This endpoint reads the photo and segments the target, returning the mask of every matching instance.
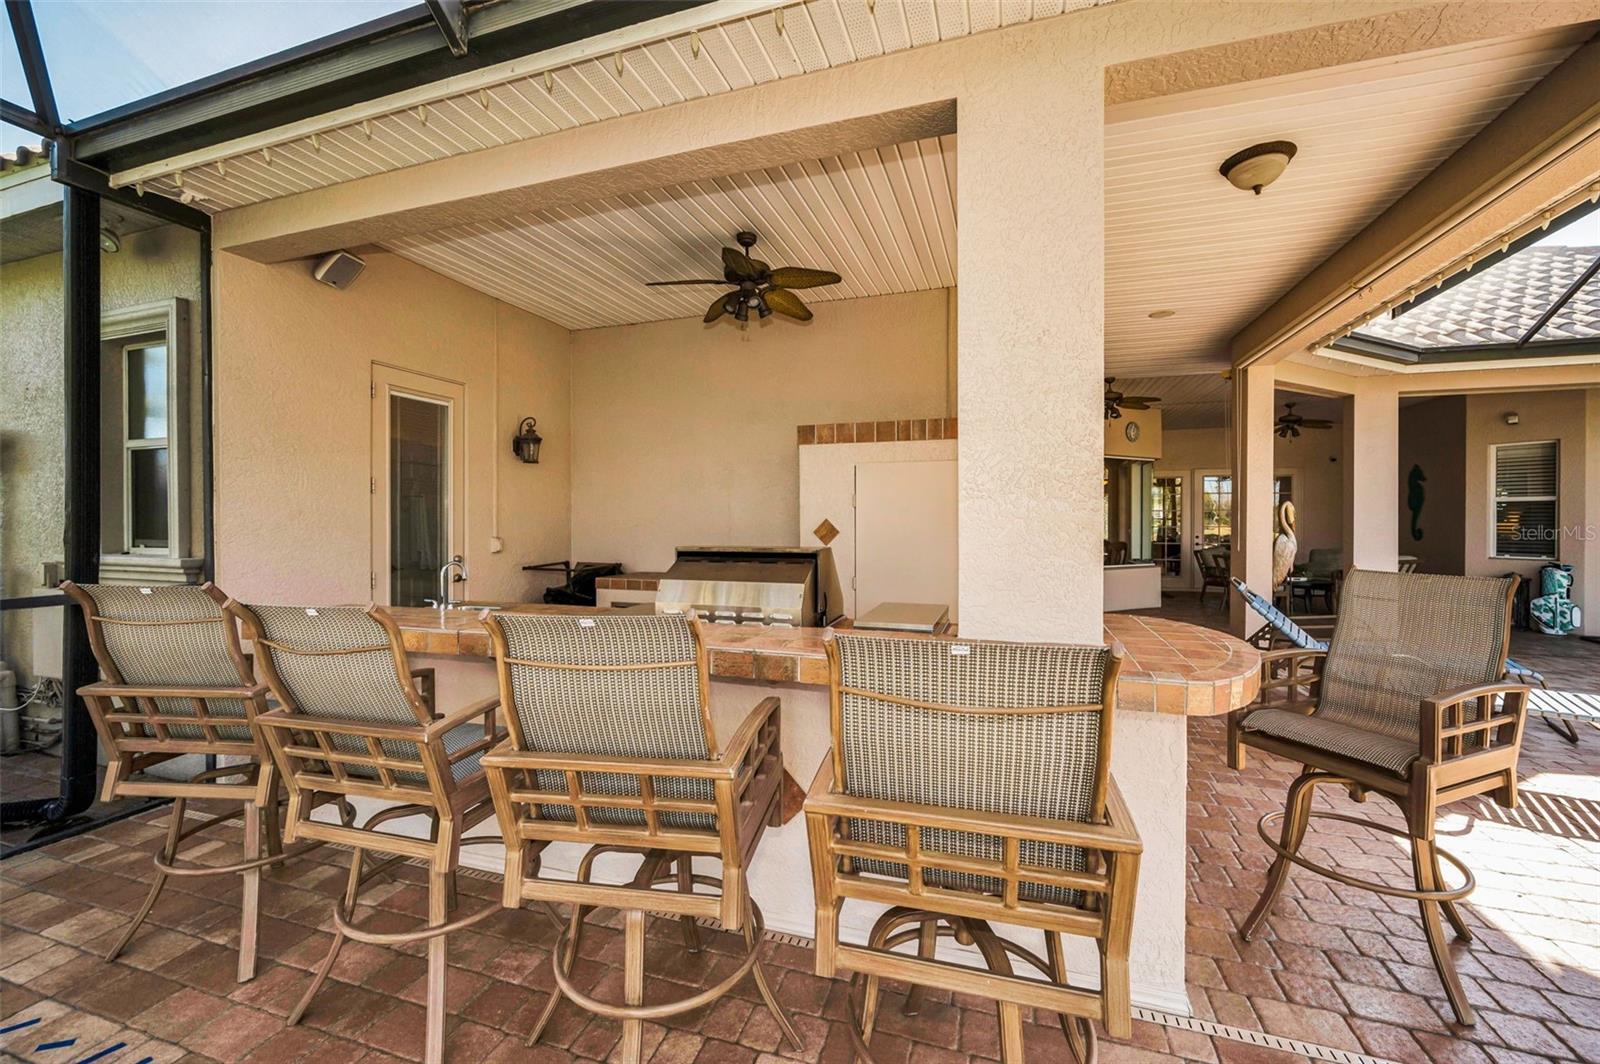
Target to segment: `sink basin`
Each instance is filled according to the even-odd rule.
[[[469,602],[454,602],[447,608],[452,611],[459,611],[482,612],[486,610],[493,612],[497,612],[503,609],[502,604],[483,602]]]

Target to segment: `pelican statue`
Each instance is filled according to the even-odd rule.
[[[1284,501],[1279,508],[1278,517],[1279,530],[1274,540],[1272,557],[1273,563],[1272,573],[1274,590],[1279,589],[1294,567],[1297,550],[1297,542],[1295,534],[1295,512],[1292,502]]]

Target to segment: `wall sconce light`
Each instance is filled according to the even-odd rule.
[[[1520,418],[1518,412],[1509,412],[1504,415],[1504,422],[1509,426],[1514,426],[1520,424]]]
[[[538,464],[542,438],[536,431],[536,418],[529,417],[523,419],[519,426],[518,434],[513,438],[513,453],[523,462],[529,464]]]

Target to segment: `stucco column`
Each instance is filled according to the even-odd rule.
[[[1363,383],[1354,394],[1345,398],[1342,429],[1344,436],[1344,566],[1394,571],[1398,564],[1399,480],[1398,463],[1399,433],[1398,391],[1392,382],[1377,380]]]
[[[1275,372],[1271,365],[1254,365],[1233,370],[1234,415],[1231,573],[1269,600],[1272,592],[1272,548],[1276,527],[1273,513]],[[1232,632],[1246,637],[1262,625],[1262,619],[1239,598],[1229,593]]]
[[[1100,643],[1102,636],[1103,566],[1103,71],[1099,57],[1045,48],[1037,36],[1013,38],[1018,48],[992,70],[972,70],[958,100],[960,144],[957,204],[962,226],[958,243],[959,577],[962,634],[979,637]]]

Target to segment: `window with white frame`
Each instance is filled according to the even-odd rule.
[[[1559,534],[1559,448],[1557,440],[1493,445],[1489,456],[1492,485],[1491,513],[1493,552],[1494,557],[1543,560],[1556,558]]]
[[[129,552],[166,552],[171,542],[172,529],[169,524],[170,478],[170,440],[168,398],[168,346],[164,338],[156,342],[133,343],[122,347],[124,391],[123,475],[122,480],[125,539]]]

